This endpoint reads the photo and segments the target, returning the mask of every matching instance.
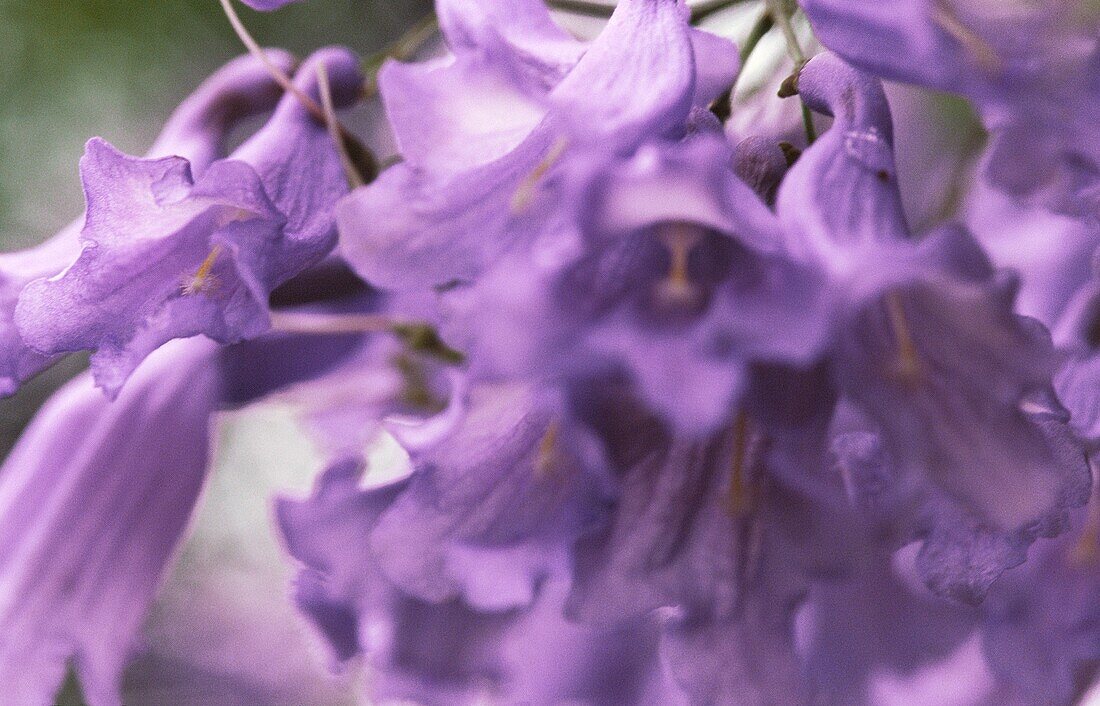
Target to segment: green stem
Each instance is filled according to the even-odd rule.
[[[774,27],[774,19],[770,10],[765,10],[750,31],[740,50],[740,60],[742,68],[747,61],[761,39]]]
[[[766,5],[784,36],[789,53],[797,68],[807,60],[791,23],[791,15],[787,13],[782,0],[766,0]]]
[[[751,29],[740,49],[740,65],[742,69],[761,39],[771,30],[774,24],[770,10],[765,10]],[[733,83],[712,103],[710,109],[723,123],[730,117],[731,101],[733,92],[736,86],[736,80],[740,75],[740,71]]]
[[[791,14],[787,13],[783,5],[783,0],[766,0],[766,4],[784,36],[788,52],[794,64],[794,75],[796,77],[808,60],[798,40],[797,35],[791,22]],[[801,108],[804,128],[808,144],[813,144],[817,137],[810,109],[802,102]]]

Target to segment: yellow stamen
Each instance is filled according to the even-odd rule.
[[[659,228],[658,237],[670,252],[670,263],[668,275],[660,284],[661,293],[670,300],[680,302],[691,299],[695,295],[696,290],[690,279],[689,268],[689,257],[692,250],[703,237],[700,229],[685,223],[672,223]]]
[[[898,347],[899,357],[897,371],[903,379],[911,381],[916,379],[920,373],[920,364],[918,352],[911,335],[901,297],[897,292],[892,292],[886,296],[887,309],[890,321]]]
[[[727,506],[731,515],[735,517],[742,517],[748,513],[751,508],[753,497],[746,476],[746,460],[749,443],[749,421],[747,415],[739,411],[733,426],[733,442],[730,483],[727,500]]]
[[[529,207],[535,197],[539,183],[562,156],[568,144],[566,138],[559,138],[550,148],[542,161],[520,183],[512,197],[510,207],[513,213],[521,213]]]
[[[944,30],[953,37],[973,55],[980,67],[987,71],[992,72],[998,71],[1001,67],[1002,62],[994,47],[982,37],[977,34],[960,19],[947,0],[936,0],[932,7],[932,16],[934,21]]]
[[[547,479],[552,473],[557,461],[558,451],[557,447],[560,430],[560,424],[556,420],[551,422],[539,443],[534,464],[535,476],[540,479]]]
[[[192,295],[213,290],[217,285],[217,277],[211,272],[222,250],[221,246],[216,243],[193,276],[186,278],[182,286],[182,294],[187,295]]]

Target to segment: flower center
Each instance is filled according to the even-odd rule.
[[[691,252],[702,239],[704,232],[700,227],[678,222],[663,225],[657,229],[657,237],[668,250],[670,257],[669,269],[666,277],[657,284],[658,299],[664,303],[683,306],[696,303],[700,296],[699,288],[691,280],[689,269],[689,259]]]

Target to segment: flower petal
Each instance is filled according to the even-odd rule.
[[[212,346],[199,340],[172,344],[143,365],[124,394],[111,403],[94,389],[90,375],[83,375],[67,385],[40,412],[0,470],[0,626],[6,637],[0,645],[0,677],[6,698],[25,704],[49,703],[62,678],[67,661],[73,658],[87,698],[94,704],[119,704],[118,683],[138,628],[199,493],[208,461],[208,418],[220,399],[220,382],[212,361]]]

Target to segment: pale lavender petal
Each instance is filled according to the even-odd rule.
[[[89,374],[71,382],[42,409],[0,470],[0,625],[6,637],[0,647],[0,677],[6,698],[21,704],[48,703],[58,687],[69,659],[73,660],[90,704],[120,704],[118,690],[121,671],[135,646],[136,633],[198,496],[208,462],[208,418],[220,399],[220,381],[212,361],[213,345],[198,340],[174,343],[142,366],[123,395],[111,403],[93,387]]]
[[[461,55],[415,64],[388,62],[379,73],[378,80],[388,120],[393,129],[399,151],[407,164],[445,174],[467,170],[499,159],[517,147],[545,117],[548,109],[544,95],[526,88],[504,67],[485,58]]]
[[[553,22],[546,4],[540,0],[439,0],[436,8],[442,31],[451,50],[458,56],[473,54],[492,57],[508,65],[508,69],[517,77],[548,90],[558,83],[574,66],[587,49],[587,44],[578,40]]]
[[[431,602],[440,602],[460,596],[473,607],[497,611],[532,603],[540,581],[566,565],[571,542],[598,516],[599,495],[591,476],[593,450],[575,438],[558,407],[520,387],[486,386],[472,389],[467,413],[453,432],[432,449],[411,455],[415,470],[407,490],[385,511],[369,542],[383,571],[407,593]]]
[[[695,67],[686,9],[674,0],[625,0],[618,5],[608,24],[575,67],[552,92],[551,99],[571,138],[580,142],[625,145],[636,144],[646,137],[675,131],[683,122],[691,107],[695,91]]]

